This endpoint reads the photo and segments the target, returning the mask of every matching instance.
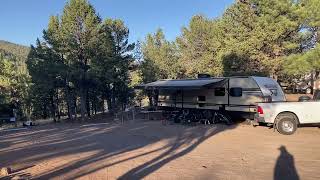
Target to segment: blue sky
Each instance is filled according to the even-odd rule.
[[[193,15],[202,14],[208,17],[213,18],[221,15],[228,6],[232,4],[235,0],[88,0],[95,8],[99,15],[103,18],[121,18],[129,28],[130,32],[130,41],[134,42],[138,40],[144,40],[146,34],[155,32],[157,28],[162,28],[168,40],[173,40],[180,34],[182,26],[187,26],[190,19]],[[61,14],[64,6],[67,1],[65,0],[1,0],[0,5],[0,39],[29,46],[30,44],[34,44],[36,38],[42,36],[42,30],[46,28],[48,21],[50,15],[54,15]]]

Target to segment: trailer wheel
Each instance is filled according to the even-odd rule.
[[[283,113],[279,115],[278,115],[276,123],[276,127],[278,132],[284,135],[290,135],[294,134],[297,129],[298,121],[296,119],[294,114],[290,113]]]

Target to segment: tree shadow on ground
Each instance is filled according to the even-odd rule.
[[[221,132],[235,128],[238,125],[227,126],[223,125],[205,126],[201,125],[197,126],[187,126],[179,125],[162,126],[159,121],[143,122],[138,120],[134,123],[121,125],[117,124],[87,126],[75,125],[64,127],[61,125],[53,131],[48,130],[48,134],[40,127],[32,132],[32,136],[28,138],[27,134],[18,136],[11,134],[7,134],[8,137],[15,137],[14,140],[19,140],[23,142],[30,141],[35,141],[27,146],[8,148],[0,151],[0,160],[5,166],[9,166],[28,165],[36,165],[48,159],[61,158],[79,154],[78,158],[74,158],[52,169],[35,176],[32,178],[39,179],[48,179],[63,176],[64,179],[74,179],[132,160],[144,157],[151,154],[157,154],[151,159],[142,164],[131,168],[118,179],[140,179],[151,174],[168,163],[191,152],[203,142],[209,138]],[[149,151],[139,149],[161,142],[165,142],[159,147],[148,150]],[[89,155],[81,155],[89,152]],[[2,137],[0,141],[6,138]]]
[[[274,180],[299,180],[299,176],[295,166],[294,158],[287,150],[285,146],[282,146],[278,149],[280,150],[280,154],[277,160],[274,171]]]

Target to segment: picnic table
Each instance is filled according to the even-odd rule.
[[[161,114],[165,111],[161,110],[157,110],[151,111],[147,110],[143,110],[139,112],[143,114],[144,114],[144,119],[146,119],[145,116],[147,115],[147,120],[150,120],[150,114],[154,114],[161,113]]]

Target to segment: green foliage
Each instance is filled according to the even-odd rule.
[[[132,93],[132,89],[128,86],[130,82],[129,75],[130,66],[133,61],[132,52],[135,46],[134,42],[133,44],[128,43],[129,29],[125,25],[123,21],[118,19],[113,20],[111,19],[106,19],[102,25],[102,29],[104,29],[104,32],[109,33],[109,38],[105,45],[109,45],[109,50],[105,51],[109,53],[104,56],[106,61],[100,61],[103,63],[97,63],[96,67],[104,67],[98,74],[99,77],[106,80],[107,82],[103,88],[108,89],[113,97],[113,106],[122,105],[122,109],[125,104],[128,104]],[[114,102],[118,100],[118,103]]]
[[[35,47],[32,46],[28,58],[27,63],[30,75],[32,76],[32,81],[33,83],[30,90],[30,97],[29,95],[30,100],[33,105],[33,116],[37,116],[40,115],[45,116],[46,112],[48,109],[52,111],[53,107],[52,103],[53,99],[56,95],[57,89],[63,87],[64,80],[66,67],[61,59],[55,51],[48,47],[45,43],[41,43],[38,39]]]
[[[265,71],[269,73],[269,75],[276,75],[280,73],[281,69],[281,63],[282,57],[286,56],[291,53],[297,51],[299,47],[299,43],[297,40],[300,29],[301,20],[297,12],[298,5],[291,1],[283,0],[279,1],[273,0],[269,1],[263,0],[261,1],[248,1],[244,3],[237,3],[228,9],[222,18],[224,24],[224,28],[227,32],[225,35],[226,48],[230,51],[235,52],[238,54],[245,54],[248,58],[249,63],[247,65],[247,69],[257,72]]]
[[[159,28],[155,34],[149,34],[145,40],[147,41],[142,44],[142,49],[144,60],[141,65],[141,69],[143,76],[143,82],[150,82],[159,79],[168,79],[168,78],[172,79],[179,77],[180,71],[180,65],[178,61],[177,47],[175,43],[172,43],[166,40],[163,33]]]
[[[26,102],[28,94],[29,83],[29,75],[23,69],[25,65],[21,67],[23,61],[18,58],[13,54],[6,52],[2,50],[0,53],[0,104],[11,104],[14,108],[18,110],[19,118],[25,115]]]
[[[283,66],[285,59],[297,59],[293,54],[299,54],[313,47],[319,40],[318,32],[319,14],[318,8],[320,3],[316,0],[303,0],[299,1],[283,0],[247,0],[243,1],[237,1],[227,9],[221,17],[214,19],[209,19],[201,15],[197,15],[192,18],[188,26],[183,28],[181,36],[177,38],[176,42],[166,42],[161,31],[153,35],[148,35],[144,43],[144,61],[141,67],[143,73],[144,81],[147,82],[163,78],[194,77],[199,73],[207,73],[214,76],[229,75],[268,75],[276,78],[279,76],[283,77],[289,69],[285,70],[288,66]],[[177,48],[172,48],[170,52],[162,51],[162,46],[158,46],[157,40],[169,44],[177,44]],[[303,62],[307,55],[297,60],[305,65],[305,69],[310,70],[311,66],[307,66],[308,62]],[[299,66],[301,74],[304,71]],[[168,62],[174,62],[174,66]],[[294,68],[293,64],[290,68]]]
[[[5,59],[0,53],[0,65],[1,69],[0,74],[0,87],[4,88],[5,89],[9,88],[13,82],[12,83],[13,79],[14,78],[10,78],[14,76],[14,66],[13,62],[7,59]]]
[[[306,74],[313,71],[320,71],[320,46],[318,45],[317,47],[305,53],[299,54],[295,54],[288,56],[285,60],[284,65],[285,69],[285,73],[289,74],[290,75],[301,75]]]
[[[300,8],[299,12],[305,21],[305,25],[312,27],[316,27],[319,31],[320,21],[320,11],[319,13],[320,6],[320,2],[317,0],[300,0]]]
[[[13,63],[14,63],[14,68],[15,72],[19,74],[28,74],[28,73],[25,61],[26,61],[28,54],[30,50],[28,47],[12,43],[5,41],[0,40],[0,52],[1,56],[5,57],[5,58]]]
[[[220,22],[213,20],[208,19],[201,15],[197,15],[192,18],[190,22],[189,27],[182,28],[182,35],[177,38],[177,42],[179,49],[180,53],[179,61],[183,68],[183,72],[185,73],[185,76],[192,77],[196,77],[197,74],[202,73],[206,73],[217,76],[222,75],[222,67],[221,60],[219,54],[219,49],[223,47],[223,45],[219,39],[222,35],[220,30]]]
[[[107,100],[109,109],[120,108],[124,108],[129,102],[132,96],[132,90],[128,84],[130,83],[129,74],[130,68],[133,61],[132,52],[134,48],[134,44],[128,43],[129,31],[122,20],[114,19],[107,19],[103,21],[96,13],[94,8],[85,0],[71,0],[65,6],[61,16],[52,16],[49,21],[48,27],[43,33],[44,42],[37,41],[36,47],[32,47],[28,59],[28,68],[32,77],[33,84],[32,89],[33,93],[32,97],[35,116],[41,116],[45,117],[49,115],[54,118],[60,116],[60,112],[67,112],[70,119],[74,118],[79,111],[83,119],[91,115],[93,111],[104,110],[104,100]]]
[[[299,12],[304,21],[301,25],[304,29],[301,36],[302,41],[301,45],[302,47],[302,51],[298,53],[290,55],[291,56],[286,57],[283,63],[284,72],[289,75],[303,75],[307,74],[311,72],[316,72],[316,74],[319,74],[320,68],[320,47],[318,43],[320,39],[319,35],[320,25],[320,14],[319,10],[320,6],[320,1],[314,0],[301,0]]]

